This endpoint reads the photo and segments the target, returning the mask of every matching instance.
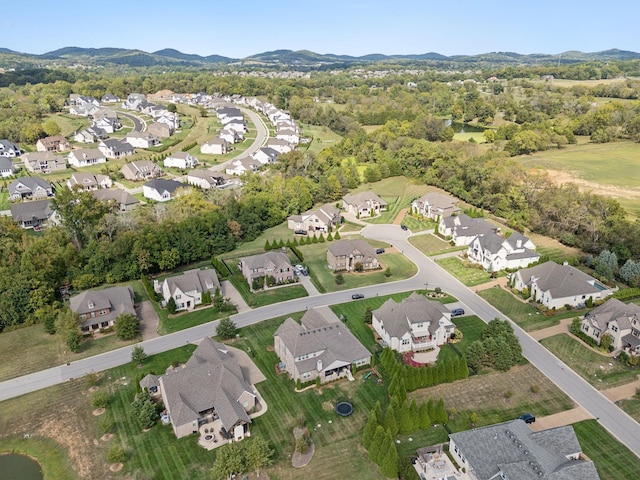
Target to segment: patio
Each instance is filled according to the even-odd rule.
[[[434,446],[424,447],[417,450],[418,457],[414,465],[414,467],[422,480],[471,480],[467,474],[459,472],[447,455],[443,450],[442,445],[436,445]]]

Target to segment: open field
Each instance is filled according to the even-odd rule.
[[[601,355],[589,349],[573,338],[565,334],[559,334],[539,341],[539,342],[596,388],[601,390],[611,388],[631,382],[636,378],[638,371],[627,368],[615,359]]]
[[[409,242],[424,254],[429,256],[456,251],[466,250],[468,247],[455,247],[438,236],[427,233],[428,234],[413,236],[409,238]]]
[[[379,261],[382,268],[374,271],[357,273],[342,272],[344,283],[340,285],[336,284],[334,271],[327,267],[327,248],[332,242],[326,242],[298,247],[304,257],[304,263],[309,269],[309,273],[325,292],[331,292],[401,280],[412,277],[417,271],[417,267],[402,254],[395,252],[390,252],[378,255]],[[380,242],[370,241],[369,243],[375,248],[381,246],[388,249],[388,245]],[[391,271],[391,276],[386,277],[385,272],[388,267]]]
[[[338,143],[342,140],[342,137],[331,130],[328,127],[311,125],[307,124],[301,124],[301,134],[303,137],[312,139],[307,151],[318,153],[325,148],[332,146]],[[298,149],[305,150],[305,144],[301,144]]]
[[[532,331],[547,328],[558,324],[561,319],[579,316],[585,314],[587,310],[573,310],[567,311],[550,316],[545,315],[532,305],[520,301],[509,292],[499,287],[494,287],[480,291],[478,294],[497,309],[510,318],[526,331]]]
[[[586,420],[573,424],[574,429],[584,453],[593,461],[598,471],[601,480],[612,480],[633,479],[638,477],[638,459],[629,449],[614,438],[595,420]]]
[[[470,266],[465,266],[465,262],[461,259],[457,257],[449,257],[437,261],[438,264],[459,280],[466,286],[470,287],[486,283],[491,280],[491,275],[483,269]]]
[[[477,426],[483,426],[510,420],[528,412],[541,416],[560,412],[573,408],[572,401],[536,368],[529,364],[513,367],[507,372],[493,372],[472,376],[466,379],[416,391],[409,394],[410,400],[415,398],[418,403],[432,397],[436,399],[443,397],[447,409],[454,408],[458,411],[447,424],[453,431],[467,430],[470,426],[468,417],[473,411],[478,414]],[[540,388],[538,393],[533,393],[531,388],[536,385]],[[505,398],[505,392],[513,392],[511,398]]]
[[[523,157],[519,157],[523,165],[535,169],[547,170],[551,173],[550,178],[557,183],[575,183],[583,190],[613,198],[619,201],[622,206],[635,216],[640,216],[640,148],[640,144],[629,141],[619,141],[603,144],[588,144],[569,146],[560,149],[550,150]]]

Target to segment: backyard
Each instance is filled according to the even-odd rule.
[[[437,259],[436,263],[446,270],[466,286],[471,287],[486,283],[492,279],[491,274],[482,269],[480,265],[474,266],[461,259],[458,257],[450,257],[438,260]]]
[[[587,310],[571,310],[557,313],[551,316],[546,315],[530,304],[518,300],[513,294],[498,286],[479,291],[478,294],[493,306],[515,322],[526,331],[533,331],[542,329],[557,325],[561,319],[580,316],[585,314]]]
[[[633,381],[640,372],[623,366],[618,360],[597,353],[589,349],[567,334],[559,334],[542,340],[539,342],[596,388],[602,390],[622,385]]]

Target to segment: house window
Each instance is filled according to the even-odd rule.
[[[181,298],[181,295],[179,294],[175,296],[174,300],[177,300]]]
[[[590,331],[589,330],[589,329],[588,325],[584,324],[583,326],[583,330],[586,332]]]
[[[614,325],[610,325],[612,326],[610,327],[613,332],[618,332],[618,327]]]
[[[402,339],[402,345],[409,345],[410,341],[409,339]]]

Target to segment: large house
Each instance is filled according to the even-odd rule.
[[[44,200],[40,200],[11,204],[10,209],[13,221],[19,224],[23,228],[38,228],[50,221],[53,221],[55,217],[55,212],[51,207],[51,199],[46,199]]]
[[[84,167],[104,163],[106,163],[106,157],[98,148],[88,149],[83,148],[81,149],[74,150],[69,153],[67,158],[70,165],[77,167]]]
[[[214,269],[209,269],[203,270],[197,269],[193,269],[176,276],[170,277],[161,282],[154,280],[154,287],[155,291],[161,294],[166,302],[173,298],[176,305],[176,311],[188,310],[192,310],[198,305],[202,304],[202,293],[209,292],[212,297],[217,288],[222,294],[220,284]]]
[[[531,480],[535,479],[548,480],[572,479],[579,480],[600,480],[593,461],[579,460],[582,450],[572,426],[562,426],[534,432],[521,418],[507,422],[450,434],[449,452],[458,465],[474,479],[483,480],[509,479],[514,480]]]
[[[449,195],[435,192],[430,192],[413,201],[411,205],[412,212],[415,214],[421,215],[435,221],[439,221],[443,217],[449,216],[460,211],[460,208],[455,205],[459,200]]]
[[[293,150],[293,146],[285,140],[274,138],[269,138],[267,142],[266,146],[271,149],[275,150],[281,154],[290,152]]]
[[[455,326],[451,321],[451,313],[441,302],[429,300],[422,295],[414,293],[398,304],[392,299],[387,300],[380,308],[372,312],[372,326],[381,338],[385,345],[398,352],[414,352],[424,350],[430,350],[440,346],[447,342],[454,332]]]
[[[262,165],[259,161],[251,157],[242,157],[244,158],[237,159],[232,162],[231,165],[227,166],[225,172],[230,175],[236,175],[240,176],[246,173],[255,172],[259,170]]]
[[[114,326],[117,317],[124,314],[131,314],[136,316],[136,312],[134,306],[134,296],[132,288],[128,286],[116,286],[101,290],[85,291],[70,298],[70,309],[79,316],[81,323],[81,330],[84,332],[95,332],[105,328]]]
[[[470,262],[482,265],[484,269],[490,272],[496,272],[505,269],[516,269],[525,267],[538,261],[541,256],[533,250],[535,250],[535,244],[529,239],[523,235],[517,232],[513,232],[508,238],[503,237],[492,231],[476,236],[469,245],[467,251],[467,257]]]
[[[180,182],[174,180],[159,178],[158,178],[147,181],[143,186],[143,197],[160,202],[165,202],[174,198],[177,190],[186,186],[186,185]]]
[[[328,309],[316,309],[312,308],[305,313],[299,323],[289,317],[280,325],[274,334],[274,350],[282,362],[284,368],[294,381],[309,382],[319,377],[322,384],[351,374],[352,365],[358,367],[370,364],[371,354],[356,338],[344,324]]]
[[[21,153],[21,151],[18,145],[5,139],[0,139],[0,156],[12,158],[19,157]]]
[[[273,277],[275,283],[284,283],[293,281],[295,279],[292,265],[287,255],[281,252],[267,252],[262,254],[241,258],[239,265],[242,274],[251,287],[253,284],[254,280],[261,278],[268,279],[268,277]]]
[[[189,172],[186,178],[187,183],[204,189],[209,189],[225,185],[228,181],[226,174],[206,169],[197,169]]]
[[[0,156],[0,177],[4,177],[4,178],[13,176],[16,172],[16,168],[11,158]]]
[[[551,260],[542,264],[520,270],[515,273],[514,287],[518,290],[528,289],[532,299],[550,309],[555,308],[561,308],[567,305],[578,307],[586,305],[590,298],[593,302],[604,299],[613,293],[611,289],[594,278],[587,274],[567,264],[559,265]]]
[[[108,138],[108,131],[96,126],[92,126],[74,133],[73,139],[79,143],[94,143],[104,139]]]
[[[98,148],[107,158],[112,158],[117,159],[132,155],[136,152],[132,145],[124,141],[121,141],[117,139],[107,139],[100,141]]]
[[[377,255],[374,249],[369,245],[367,241],[362,239],[350,240],[344,239],[330,244],[327,249],[327,261],[330,268],[335,271],[345,271],[372,270],[380,267]]]
[[[640,352],[640,306],[632,303],[627,304],[615,298],[611,298],[603,304],[595,308],[584,316],[581,322],[582,331],[600,344],[603,335],[608,333],[611,337],[614,350],[623,349],[634,355]]]
[[[267,147],[262,147],[250,156],[262,164],[274,163],[278,160],[279,152],[271,148]]]
[[[476,237],[492,232],[496,232],[497,228],[492,224],[481,218],[472,218],[465,214],[447,216],[441,217],[438,226],[438,233],[444,237],[449,239],[457,246],[465,246],[470,244]]]
[[[354,195],[348,194],[343,197],[343,209],[359,218],[371,217],[379,214],[387,209],[387,203],[383,201],[380,197],[373,192],[369,191],[352,194]]]
[[[36,147],[37,151],[42,152],[48,151],[51,152],[59,152],[67,150],[71,148],[69,143],[66,138],[60,135],[55,136],[47,137],[38,140],[36,143]]]
[[[66,161],[64,157],[55,155],[48,151],[43,152],[33,152],[22,155],[25,167],[27,170],[33,173],[38,173],[47,174],[56,171],[66,169]]]
[[[226,154],[229,150],[230,146],[228,141],[217,136],[207,141],[200,146],[200,152],[204,154],[210,154],[219,155]]]
[[[124,164],[121,168],[121,172],[126,180],[140,181],[158,177],[163,173],[160,167],[159,167],[153,162],[149,160],[140,160]]]
[[[140,201],[128,192],[118,188],[113,189],[101,189],[92,191],[93,196],[98,200],[103,202],[116,204],[118,206],[118,210],[123,212],[132,210],[137,207]]]
[[[126,135],[125,139],[127,143],[136,148],[148,149],[157,146],[161,144],[160,139],[154,135],[148,132],[130,132]]]
[[[161,139],[170,137],[174,132],[173,127],[168,124],[159,122],[155,122],[148,125],[146,131],[151,134]]]
[[[67,181],[67,186],[71,189],[78,189],[84,191],[88,191],[100,189],[107,189],[112,187],[112,181],[109,176],[105,175],[81,172],[75,172]]]
[[[246,354],[239,350],[214,341],[205,336],[183,368],[169,370],[163,375],[148,375],[140,381],[140,387],[148,390],[152,397],[161,397],[177,439],[206,430],[210,438],[239,441],[250,434],[248,426],[251,422],[250,413],[260,407],[258,392],[252,384],[264,380],[264,376],[254,373],[257,369]]]
[[[303,231],[308,232],[314,232],[319,231],[325,233],[340,223],[340,210],[333,205],[326,204],[314,209],[309,210],[301,214],[288,216],[288,228],[297,232]]]
[[[194,167],[199,164],[198,159],[187,152],[174,152],[164,159],[163,163],[165,168],[172,167],[182,169],[190,169]]]
[[[8,188],[9,198],[13,202],[25,199],[41,199],[53,196],[53,191],[50,183],[38,177],[20,177],[9,184]]]

